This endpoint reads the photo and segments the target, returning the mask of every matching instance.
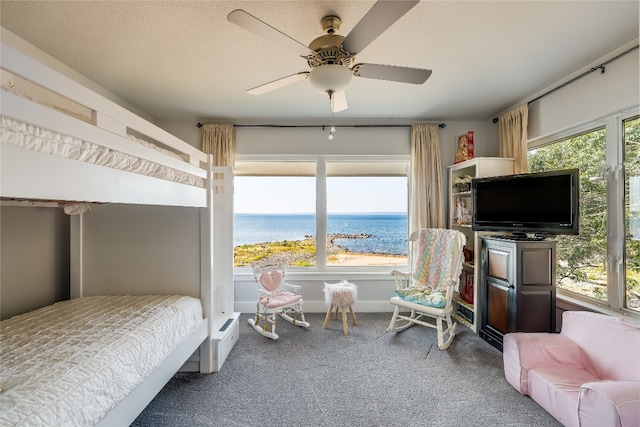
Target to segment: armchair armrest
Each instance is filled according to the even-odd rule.
[[[298,290],[302,288],[300,287],[302,286],[293,284],[287,283],[286,282],[282,284],[282,289],[286,291],[291,291],[295,293],[297,293]]]
[[[402,289],[408,287],[410,285],[412,277],[412,273],[408,272],[401,272],[397,270],[392,270],[390,275],[394,276],[395,281],[396,289]]]
[[[592,426],[611,426],[619,427],[640,425],[640,381],[600,381],[583,384],[579,390],[578,411],[579,425],[587,427]]]
[[[562,366],[583,368],[581,351],[578,345],[572,340],[561,334],[547,333],[507,333],[503,339],[503,358],[505,377],[512,386],[522,394],[529,395],[528,373],[530,369],[553,366]]]

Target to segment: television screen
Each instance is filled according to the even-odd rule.
[[[473,212],[472,217],[472,227],[474,231],[506,231],[520,234],[533,233],[540,235],[579,234],[579,169],[570,169],[545,172],[473,179],[471,187]]]

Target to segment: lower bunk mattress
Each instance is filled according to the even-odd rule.
[[[149,295],[145,296],[103,296],[85,297],[61,302],[0,322],[0,426],[38,426],[95,425],[147,376],[192,332],[203,319],[202,307],[199,299],[186,296]]]

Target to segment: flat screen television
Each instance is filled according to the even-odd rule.
[[[568,169],[535,173],[479,178],[473,179],[471,184],[472,198],[472,230],[477,231],[490,231],[511,232],[514,236],[527,237],[528,233],[540,237],[556,235],[575,235],[579,233],[579,169]]]

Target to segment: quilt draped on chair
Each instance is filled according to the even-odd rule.
[[[464,241],[460,242],[463,237],[457,230],[443,230],[438,233],[431,232],[431,229],[424,229],[420,231],[418,239],[417,257],[415,261],[414,276],[414,286],[427,286],[438,290],[447,284],[450,280],[455,280],[455,289],[458,290],[460,276],[462,267],[462,263],[448,262],[453,252],[458,257],[462,256],[458,248],[464,245]]]

